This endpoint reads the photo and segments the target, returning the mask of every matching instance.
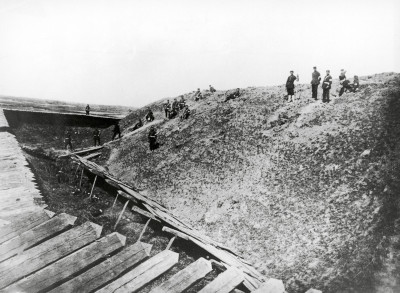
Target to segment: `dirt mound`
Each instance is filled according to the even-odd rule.
[[[213,238],[231,247],[253,263],[257,269],[266,275],[284,280],[288,292],[300,292],[306,288],[314,287],[329,292],[344,290],[364,292],[373,291],[373,272],[377,270],[383,251],[382,236],[395,233],[391,224],[398,215],[398,206],[388,203],[399,190],[399,177],[393,173],[395,162],[399,163],[399,117],[400,74],[389,73],[360,78],[361,88],[358,93],[347,93],[340,97],[332,97],[332,103],[325,104],[311,100],[311,85],[298,85],[296,89],[300,99],[288,105],[283,99],[285,86],[243,89],[241,97],[225,102],[224,92],[205,93],[200,101],[195,102],[189,93],[185,95],[193,112],[188,120],[165,120],[161,101],[150,105],[155,115],[161,147],[151,153],[147,140],[147,129],[126,131],[146,114],[147,107],[133,112],[121,122],[124,138],[107,145],[109,156],[105,164],[112,174],[136,186],[160,202],[178,216]],[[338,82],[334,81],[332,93],[337,95]]]

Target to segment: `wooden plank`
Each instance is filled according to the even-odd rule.
[[[51,293],[89,292],[92,292],[107,283],[113,280],[130,268],[149,256],[151,251],[152,245],[144,243],[138,242],[126,248],[119,253],[113,256],[101,263],[52,290]]]
[[[66,157],[73,155],[80,155],[86,153],[95,151],[99,150],[103,148],[103,146],[95,146],[97,147],[92,147],[80,150],[67,154],[62,155],[58,156],[61,157],[59,158]]]
[[[197,261],[191,264],[184,269],[180,271],[159,286],[151,290],[150,293],[179,293],[187,289],[200,279],[202,278],[211,271],[212,271],[212,267],[210,262],[203,258],[199,258]]]
[[[127,200],[123,207],[122,211],[121,211],[117,220],[113,228],[113,230],[115,230],[122,217],[123,214],[126,208],[129,203],[129,200]]]
[[[181,232],[171,228],[164,226],[161,230],[172,234],[181,238],[185,240],[189,240],[189,238],[187,234]]]
[[[103,154],[100,152],[97,153],[95,153],[84,156],[83,158],[88,160],[99,156]]]
[[[0,213],[0,218],[6,220],[8,220],[28,213],[32,213],[39,212],[47,207],[47,205],[42,205],[38,206],[30,206],[19,209],[13,210],[4,211]]]
[[[140,214],[144,216],[154,220],[160,222],[160,220],[156,218],[153,214],[142,209],[137,206],[134,205],[131,210]]]
[[[27,275],[42,268],[51,263],[94,241],[99,238],[102,228],[103,227],[90,222],[83,223],[83,225],[76,227],[61,234],[20,254],[0,263],[0,288],[5,287]]]
[[[62,213],[43,223],[25,232],[20,235],[5,242],[0,245],[0,262],[19,253],[25,250],[39,242],[65,229],[66,227],[71,226],[75,223],[76,217],[63,213]]]
[[[206,285],[203,289],[198,292],[200,293],[228,293],[244,281],[244,277],[242,273],[237,269],[233,267],[230,267],[224,272],[217,276],[217,278],[215,279],[210,283]]]
[[[28,292],[32,293],[42,291],[56,283],[61,281],[78,272],[86,267],[125,245],[126,237],[116,232],[114,232],[92,243],[46,267],[4,289],[5,292]],[[78,292],[74,290],[69,292]]]
[[[170,269],[178,262],[179,258],[179,254],[168,250],[164,250],[138,266],[126,274],[96,292],[107,293],[111,293],[134,292],[138,290],[156,278]]]
[[[271,278],[264,283],[257,289],[254,291],[251,292],[255,293],[285,293],[286,291],[283,284],[282,280],[274,279],[275,278]]]

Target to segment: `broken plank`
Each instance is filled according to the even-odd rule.
[[[18,255],[6,260],[0,264],[0,288],[5,287],[20,279],[25,276],[30,274],[61,258],[86,245],[96,240],[100,235],[102,227],[96,224],[89,222],[87,222],[82,225],[67,231]]]
[[[179,254],[168,250],[164,250],[138,266],[113,282],[101,289],[95,292],[102,293],[111,293],[134,292],[138,290],[156,278],[170,269],[178,262],[179,258]]]
[[[210,283],[206,285],[203,289],[198,292],[200,293],[228,293],[230,292],[236,287],[244,281],[244,277],[242,273],[237,269],[233,267],[230,267],[224,272],[217,276],[217,278],[215,279]]]
[[[95,158],[101,155],[102,154],[101,152],[97,152],[97,153],[90,154],[83,157],[83,158],[88,160],[94,158]]]
[[[212,267],[210,262],[203,258],[199,258],[199,259],[174,275],[169,279],[163,283],[159,286],[150,291],[150,293],[178,293],[182,292],[187,289],[200,279],[202,278],[211,271],[212,271]]]
[[[66,279],[70,276],[78,272],[86,267],[125,245],[126,237],[116,232],[114,232],[92,243],[46,267],[25,278],[24,278],[8,287],[3,291],[8,292],[28,292],[32,293],[42,291],[56,283]],[[77,292],[75,289],[69,292]]]
[[[5,242],[0,245],[0,262],[19,253],[23,251],[45,239],[65,229],[66,227],[71,226],[75,223],[76,217],[63,213],[62,213],[43,223],[25,232],[20,235],[9,240]]]
[[[282,280],[271,278],[270,278],[257,289],[254,291],[251,292],[254,293],[285,293],[286,291],[283,284]]]
[[[131,210],[140,214],[144,216],[154,220],[160,222],[160,220],[156,218],[153,214],[142,209],[137,206],[134,205]]]
[[[120,252],[101,263],[52,290],[51,293],[90,292],[97,289],[116,278],[128,269],[134,266],[141,261],[149,256],[151,251],[152,245],[146,243],[138,242],[126,248]]]

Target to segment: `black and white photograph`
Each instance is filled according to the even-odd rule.
[[[400,293],[400,0],[248,0],[0,0],[0,293],[392,293]]]

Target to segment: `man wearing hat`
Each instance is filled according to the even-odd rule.
[[[332,82],[332,78],[330,74],[330,70],[326,70],[326,75],[324,78],[322,86],[323,90],[323,97],[322,102],[324,102],[329,103],[330,101],[329,97],[329,93],[331,86]]]
[[[287,92],[288,96],[288,102],[292,102],[293,100],[294,90],[295,86],[294,85],[294,81],[297,79],[295,75],[294,77],[294,71],[290,71],[290,74],[287,80],[286,85]]]
[[[320,73],[318,72],[316,67],[314,66],[313,68],[314,70],[312,74],[312,79],[311,83],[312,87],[312,98],[315,100],[317,100],[318,85],[319,85],[321,80]]]

